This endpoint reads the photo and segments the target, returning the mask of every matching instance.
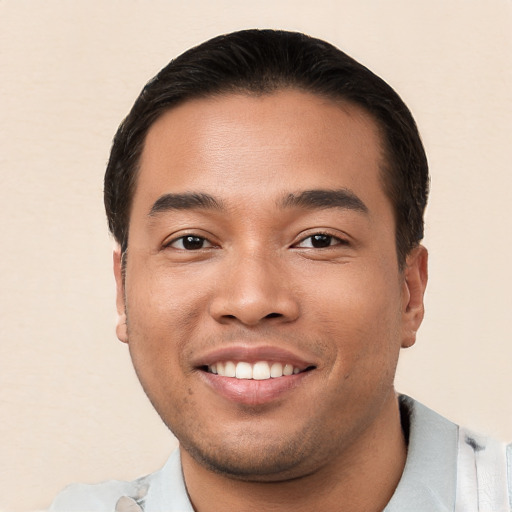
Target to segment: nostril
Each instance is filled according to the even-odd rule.
[[[281,317],[284,315],[277,313],[271,313],[265,316],[267,317],[264,318],[276,318]]]

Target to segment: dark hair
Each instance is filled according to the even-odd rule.
[[[427,160],[415,121],[403,101],[389,85],[365,67],[329,43],[299,33],[270,30],[245,30],[214,38],[187,51],[169,63],[145,86],[128,115],[120,126],[115,136],[105,176],[104,200],[110,230],[124,253],[128,246],[128,233],[131,204],[137,180],[138,166],[146,135],[152,124],[167,110],[190,99],[225,93],[267,94],[284,88],[293,88],[360,106],[373,116],[379,127],[383,141],[385,162],[381,173],[384,191],[393,204],[396,222],[396,243],[399,266],[403,268],[406,255],[423,239],[423,215],[427,200],[429,180]]]

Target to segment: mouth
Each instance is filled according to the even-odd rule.
[[[192,363],[204,383],[215,395],[223,400],[240,405],[259,406],[274,404],[278,404],[295,389],[299,389],[305,380],[310,381],[311,376],[318,367],[318,363],[311,354],[306,354],[272,345],[250,345],[241,343],[234,345],[228,345],[200,355]]]
[[[254,363],[243,361],[219,361],[210,365],[201,366],[201,370],[214,375],[243,380],[256,380],[261,381],[280,378],[295,375],[313,370],[315,366],[294,365],[293,363],[289,362],[258,361]]]

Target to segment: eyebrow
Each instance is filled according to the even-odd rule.
[[[324,209],[335,208],[346,209],[356,211],[363,213],[368,213],[368,208],[360,198],[349,189],[313,189],[285,195],[282,199],[278,201],[278,207],[282,209],[298,208],[315,209]],[[155,201],[149,213],[150,218],[158,214],[171,211],[199,209],[202,210],[223,210],[223,204],[209,194],[203,193],[169,193],[162,196]]]
[[[338,208],[352,210],[363,213],[368,213],[368,208],[362,200],[353,192],[349,189],[342,188],[333,190],[329,189],[316,189],[303,191],[299,193],[292,193],[287,195],[280,203],[281,208],[290,208],[297,207],[311,209],[321,209]]]
[[[162,196],[154,203],[149,213],[149,216],[154,216],[160,213],[171,211],[198,209],[211,210],[221,210],[223,205],[211,195],[203,193],[170,193]]]

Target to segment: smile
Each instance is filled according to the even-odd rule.
[[[253,363],[242,361],[237,362],[229,361],[220,361],[207,367],[207,372],[225,377],[248,380],[265,380],[294,375],[313,368],[313,367],[301,368],[290,363],[260,361]]]
[[[313,354],[283,348],[273,344],[256,344],[239,343],[235,344],[226,344],[204,353],[199,354],[191,362],[202,382],[218,397],[241,406],[247,405],[251,407],[276,403],[302,384],[305,378],[309,383],[314,370],[318,369],[320,363]]]

